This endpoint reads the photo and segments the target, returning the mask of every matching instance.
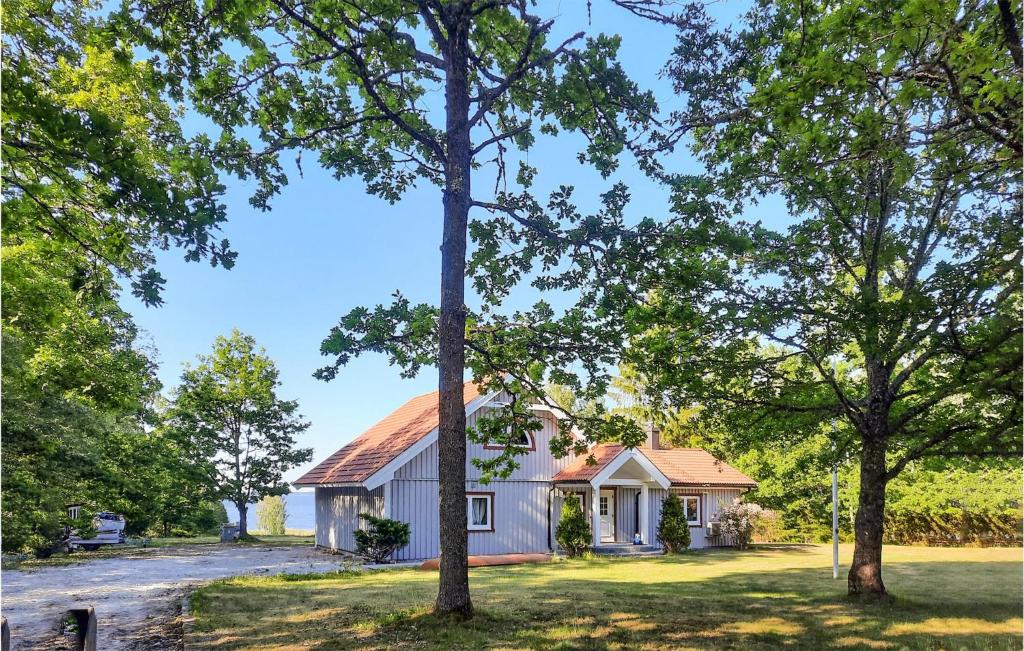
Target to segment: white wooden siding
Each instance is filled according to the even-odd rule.
[[[740,489],[730,488],[715,488],[717,489],[673,487],[673,491],[688,495],[697,495],[701,497],[701,527],[691,527],[691,548],[702,548],[713,545],[720,546],[726,546],[731,545],[731,540],[727,537],[721,537],[715,541],[705,540],[705,532],[708,521],[716,520],[722,506],[730,504],[743,493]],[[667,495],[666,490],[653,488],[649,490],[650,507],[649,537],[657,545],[656,533],[657,525],[660,520],[662,503]]]
[[[640,488],[625,487],[621,486],[616,489],[616,529],[615,540],[621,542],[632,542],[633,538],[638,526],[637,513],[637,497],[640,492]]]
[[[548,552],[547,530],[549,482],[521,481],[504,481],[487,484],[472,481],[467,483],[466,490],[472,492],[494,492],[493,511],[494,531],[469,531],[469,553],[474,555]],[[392,518],[409,523],[411,528],[411,543],[396,554],[396,560],[424,559],[437,557],[439,552],[438,513],[438,482],[434,480],[395,480],[392,485]],[[552,531],[557,523],[558,514],[552,502]]]
[[[557,460],[550,452],[550,439],[557,434],[557,420],[548,412],[539,412],[535,414],[542,423],[542,429],[533,433],[536,449],[516,457],[519,467],[507,479],[513,481],[540,481],[549,482],[552,477],[572,462],[572,455]],[[396,471],[394,479],[437,479],[438,457],[438,448],[435,442]],[[490,459],[502,454],[497,450],[487,450],[480,444],[469,442],[467,446],[467,480],[478,480],[482,474],[472,463],[472,459]],[[467,427],[475,426],[478,417],[490,409],[485,406],[467,418]],[[495,400],[504,399],[500,394]]]
[[[384,488],[380,487],[372,491],[359,487],[316,487],[315,492],[315,544],[327,548],[351,551],[355,548],[353,532],[362,527],[362,523],[358,517],[360,513],[367,513],[379,517],[383,515]]]

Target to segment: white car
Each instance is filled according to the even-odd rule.
[[[110,512],[100,512],[93,517],[93,526],[97,532],[95,537],[84,539],[71,530],[65,541],[65,549],[72,550],[81,548],[87,551],[93,551],[103,546],[126,543],[124,531],[125,525],[125,520],[123,516]]]

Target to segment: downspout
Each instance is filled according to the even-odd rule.
[[[551,485],[547,497],[547,545],[550,553],[554,553],[554,547],[552,543],[551,518],[552,498],[555,487]]]
[[[637,491],[635,495],[634,520],[634,538],[636,533],[640,533],[639,511],[640,509],[640,491]]]

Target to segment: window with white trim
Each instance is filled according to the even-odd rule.
[[[700,503],[701,499],[699,496],[683,494],[681,491],[673,490],[678,496],[683,506],[684,512],[686,515],[688,524],[692,526],[700,526],[701,522],[700,511]]]
[[[686,513],[688,524],[700,526],[700,498],[696,496],[687,496],[682,498],[685,513]]]
[[[533,433],[521,429],[514,437],[510,431],[507,435],[509,440],[502,440],[485,444],[483,449],[492,450],[505,450],[507,446],[511,446],[520,448],[524,451],[536,451],[536,442]]]
[[[467,505],[467,522],[469,531],[494,531],[493,518],[493,493],[466,493]]]

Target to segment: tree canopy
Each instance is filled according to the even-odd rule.
[[[883,594],[880,558],[885,484],[916,459],[1020,456],[1021,332],[1021,187],[1020,164],[1021,94],[1017,8],[1007,14],[995,3],[941,3],[910,1],[883,3],[763,3],[748,14],[739,30],[717,29],[698,4],[672,20],[682,29],[668,71],[684,101],[674,116],[675,132],[659,137],[658,147],[671,148],[686,134],[708,171],[704,176],[673,179],[680,201],[705,202],[729,230],[707,256],[707,270],[698,281],[667,269],[633,316],[643,333],[634,340],[629,362],[647,376],[656,396],[680,408],[700,406],[694,425],[722,427],[752,445],[765,440],[799,441],[826,433],[832,418],[846,421],[829,455],[856,454],[861,466],[855,561],[850,573],[850,592]],[[736,215],[770,216],[757,201],[780,194],[790,215],[773,218],[771,226]]]
[[[24,0],[3,4],[2,75],[3,136],[0,167],[3,183],[2,257],[3,410],[2,418],[4,550],[49,552],[60,538],[68,504],[83,504],[87,510],[115,509],[127,515],[128,533],[140,533],[157,524],[191,526],[189,515],[164,508],[170,481],[183,457],[154,429],[158,419],[153,409],[160,388],[150,350],[141,342],[133,320],[117,303],[123,279],[145,303],[158,304],[163,280],[153,267],[154,251],[174,245],[186,249],[186,257],[230,266],[234,256],[225,243],[213,241],[213,233],[224,218],[220,186],[208,159],[189,145],[178,124],[180,114],[162,97],[163,79],[148,63],[136,60],[130,45],[91,4]],[[202,496],[196,495],[192,511],[202,511]],[[178,482],[175,493],[189,493],[191,487]]]
[[[220,198],[224,190],[205,150],[207,141],[186,139],[179,124],[183,112],[165,100],[169,80],[148,62],[135,59],[132,41],[87,3],[16,0],[4,5],[2,88],[4,123],[2,172],[4,208],[3,234],[32,232],[82,253],[92,264],[82,270],[112,270],[131,280],[132,292],[147,304],[159,304],[164,279],[155,268],[153,250],[180,246],[189,260],[208,259],[214,265],[232,266],[235,257],[226,240],[216,240],[213,235],[226,216]]]
[[[169,415],[170,427],[195,466],[202,473],[211,493],[234,504],[239,512],[239,534],[246,537],[248,505],[268,496],[288,494],[290,486],[283,478],[284,472],[312,459],[312,449],[296,447],[296,437],[310,427],[297,412],[299,403],[278,398],[279,375],[275,364],[253,338],[235,329],[229,337],[217,337],[210,354],[199,356],[197,365],[186,368],[176,389]]]

